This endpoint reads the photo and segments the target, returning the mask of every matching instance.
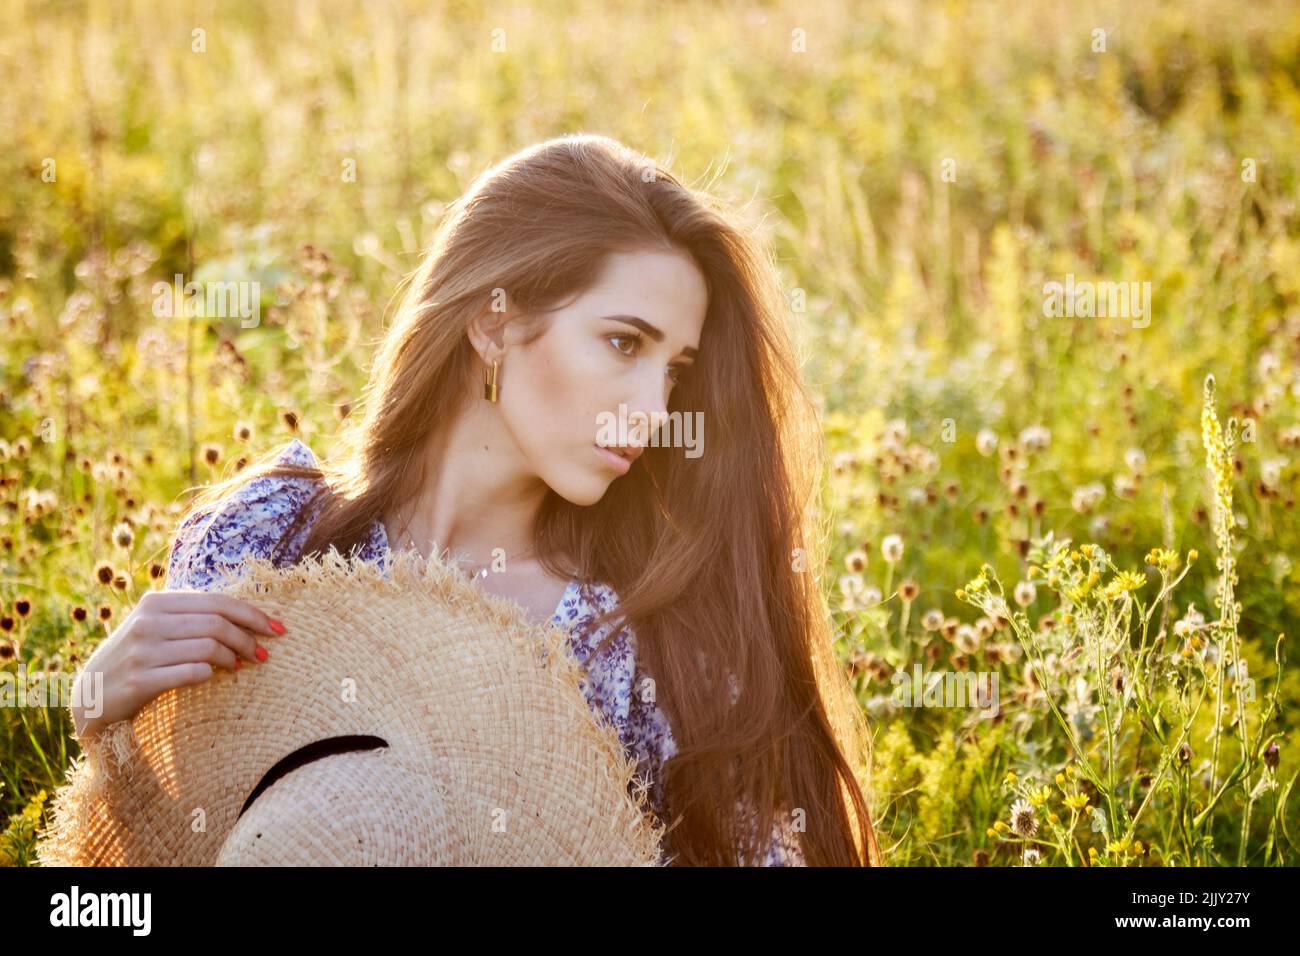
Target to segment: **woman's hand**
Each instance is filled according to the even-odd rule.
[[[76,736],[83,741],[114,722],[131,718],[151,700],[170,689],[207,680],[218,665],[235,671],[243,658],[255,662],[265,661],[269,655],[254,636],[284,634],[284,626],[247,602],[220,593],[191,590],[147,592],[123,622],[93,653],[74,683],[72,709]],[[87,680],[95,682],[96,697],[84,698],[82,683]],[[87,708],[98,713],[87,716]]]

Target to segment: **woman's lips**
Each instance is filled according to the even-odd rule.
[[[632,464],[631,460],[622,456],[610,449],[602,447],[598,445],[593,445],[601,458],[611,469],[615,470],[620,474],[626,474],[630,469]]]

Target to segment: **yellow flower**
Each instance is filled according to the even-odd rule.
[[[1146,563],[1161,569],[1173,570],[1177,568],[1180,562],[1179,553],[1159,548],[1152,548],[1146,557]]]
[[[1069,795],[1064,798],[1064,802],[1067,807],[1073,810],[1078,811],[1086,810],[1089,802],[1088,796],[1082,793]]]
[[[1050,791],[1047,787],[1043,787],[1037,790],[1031,790],[1028,795],[1030,802],[1035,806],[1040,806],[1045,803],[1050,795]]]
[[[1053,812],[1048,812],[1048,822],[1054,825],[1058,823],[1060,818],[1057,814]]]
[[[1057,785],[1063,787],[1065,783],[1065,775],[1058,772],[1055,776],[1055,781]]]
[[[1106,847],[1106,852],[1111,855],[1122,855],[1129,849],[1130,843],[1130,839],[1126,837],[1120,840],[1109,842]]]
[[[43,805],[47,797],[47,793],[45,789],[41,789],[37,794],[33,796],[22,812],[23,817],[35,823],[39,823],[41,818]]]
[[[999,833],[1007,832],[1009,830],[1009,826],[1004,822],[999,820],[994,823],[993,829]]]
[[[997,831],[992,828],[988,828],[986,831],[986,835],[990,838],[996,838],[998,834],[997,835]]]

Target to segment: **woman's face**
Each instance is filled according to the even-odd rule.
[[[499,371],[499,410],[526,463],[553,491],[572,503],[586,506],[600,501],[611,482],[638,465],[598,447],[598,441],[616,445],[626,440],[625,454],[633,458],[651,441],[649,431],[636,422],[663,422],[675,382],[692,362],[698,348],[708,305],[705,280],[695,263],[683,254],[661,252],[613,253],[596,284],[567,306],[551,314],[546,332],[529,344],[521,344],[517,323],[506,325],[506,349]],[[601,426],[621,415],[627,427],[619,431]]]

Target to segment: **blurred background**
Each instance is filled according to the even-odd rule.
[[[1286,2],[937,2],[604,3],[335,2],[9,2],[0,7],[0,560],[0,672],[75,671],[147,589],[159,587],[172,535],[193,489],[296,435],[322,451],[351,410],[399,280],[417,265],[444,208],[484,168],[534,141],[577,130],[610,134],[728,201],[774,253],[829,448],[823,508],[835,532],[821,576],[841,656],[876,735],[874,811],[894,865],[1144,865],[1296,862],[1295,720],[1300,684],[1284,658],[1300,613],[1300,527],[1295,510],[1300,390],[1300,236],[1296,212],[1300,101],[1300,8]],[[0,862],[23,866],[76,746],[66,709],[0,706]],[[260,319],[157,315],[155,282],[258,282]],[[999,713],[907,704],[894,675],[915,668],[999,676]],[[1135,290],[1118,317],[1081,297],[1053,315],[1051,284]]]

